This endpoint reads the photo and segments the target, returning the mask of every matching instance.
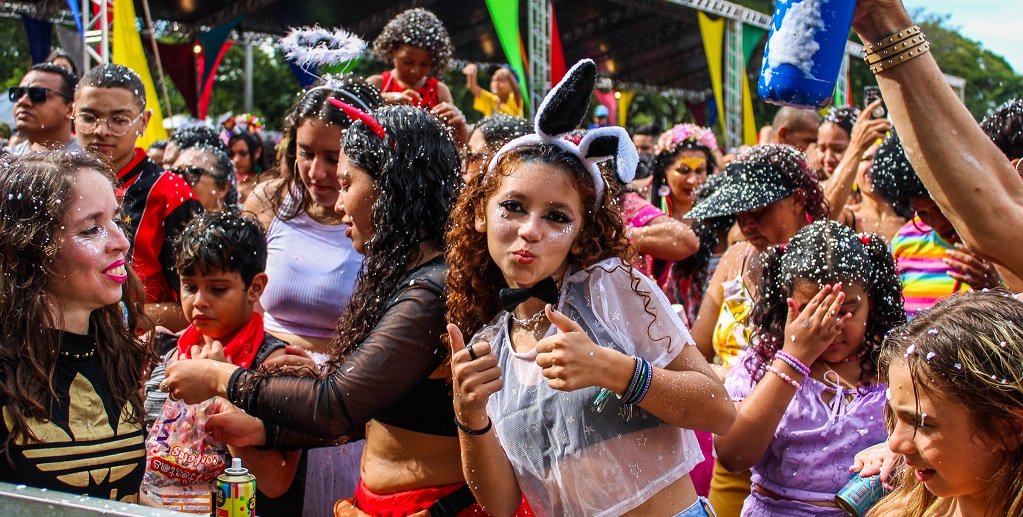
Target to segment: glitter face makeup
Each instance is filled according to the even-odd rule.
[[[705,154],[699,150],[682,150],[677,153],[675,161],[668,167],[665,179],[670,190],[673,203],[675,210],[680,210],[684,213],[688,211],[694,203],[696,190],[705,182],[708,174],[708,167]]]
[[[94,310],[121,301],[123,286],[127,279],[125,257],[129,247],[129,242],[118,224],[120,206],[115,197],[110,181],[96,170],[82,170],[78,175],[55,261],[55,275],[47,291],[63,314],[67,315],[73,312],[89,314]]]
[[[550,276],[560,278],[568,266],[569,253],[573,252],[583,218],[582,200],[570,175],[576,173],[543,163],[525,163],[502,179],[499,188],[486,202],[486,218],[476,218],[476,230],[487,234],[488,249],[492,258],[502,272],[509,286],[515,288],[527,288]]]

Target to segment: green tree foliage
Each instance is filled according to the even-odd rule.
[[[27,41],[27,35],[20,19],[14,18],[0,18],[0,40],[5,42],[0,48],[0,88],[5,92],[9,87],[17,85],[29,67],[31,62]]]
[[[989,111],[1003,102],[1023,94],[1023,77],[1015,73],[1003,57],[986,49],[978,42],[962,36],[954,27],[950,26],[948,16],[923,15],[917,14],[914,19],[923,20],[920,24],[931,43],[931,50],[943,72],[967,79],[965,103],[975,118],[981,119]]]
[[[290,107],[297,99],[296,95],[300,90],[299,84],[279,52],[267,47],[253,47],[253,112],[264,120],[265,128],[281,131],[283,127],[283,118]],[[236,44],[226,52],[216,76],[212,97],[208,112],[211,118],[227,112],[244,113],[245,51],[244,45]]]

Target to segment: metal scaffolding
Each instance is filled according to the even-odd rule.
[[[109,24],[112,4],[112,0],[82,0],[81,7],[81,14],[84,33],[83,58],[84,72],[92,68],[110,62],[110,28]]]
[[[737,19],[729,19],[726,24],[725,53],[724,107],[723,111],[725,124],[725,141],[727,146],[735,147],[743,143],[743,76],[746,72],[746,65],[743,53],[743,22]]]
[[[528,88],[530,95],[530,113],[533,114],[551,87],[550,63],[551,27],[550,21],[551,11],[549,0],[528,0],[528,28],[529,34],[528,43],[529,67]]]

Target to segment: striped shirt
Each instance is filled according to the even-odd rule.
[[[930,307],[940,300],[959,290],[968,290],[969,286],[961,283],[949,276],[947,272],[956,270],[941,260],[948,256],[946,251],[955,247],[943,239],[933,230],[917,218],[903,226],[892,241],[892,252],[903,289],[907,318],[913,318],[917,313]]]

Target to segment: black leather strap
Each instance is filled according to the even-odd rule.
[[[477,501],[467,485],[463,485],[462,487],[438,500],[429,508],[430,517],[454,517]]]

